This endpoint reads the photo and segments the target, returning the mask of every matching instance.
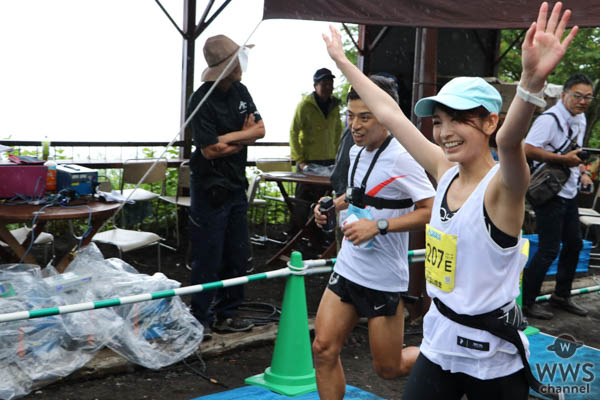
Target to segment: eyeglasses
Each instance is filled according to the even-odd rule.
[[[570,95],[577,101],[583,100],[587,102],[591,102],[594,98],[594,96],[590,95],[583,95],[579,93],[577,93],[569,92]]]

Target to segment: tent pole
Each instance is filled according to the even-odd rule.
[[[420,98],[434,95],[436,91],[437,73],[437,51],[438,33],[437,29],[425,28],[416,28],[415,39],[415,51],[412,92],[411,120],[428,139],[432,140],[432,126],[431,119],[418,119],[414,113],[414,106]],[[406,304],[410,314],[410,321],[414,321],[419,317],[425,315],[429,308],[431,299],[427,296],[425,286],[424,263],[415,261],[409,265],[409,283],[408,294],[419,298],[416,304]],[[409,236],[409,249],[421,249],[425,247],[425,237],[424,232],[411,232]]]

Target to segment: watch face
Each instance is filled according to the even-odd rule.
[[[377,221],[377,227],[378,229],[383,231],[387,230],[388,226],[388,221],[384,219],[382,219]]]

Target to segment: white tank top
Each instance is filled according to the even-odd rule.
[[[444,233],[456,236],[456,252],[454,288],[448,293],[427,282],[428,295],[433,298],[437,297],[447,306],[459,314],[476,315],[492,311],[513,302],[519,294],[519,278],[521,270],[521,244],[508,248],[503,248],[493,241],[486,227],[484,215],[484,195],[490,181],[499,169],[498,163],[486,175],[465,202],[450,220],[444,221],[440,218],[440,206],[450,184],[458,173],[458,166],[453,167],[444,174],[438,185],[430,222],[430,226]],[[515,346],[487,332],[458,324],[441,315],[433,303],[424,319],[423,332],[424,336],[421,350],[426,357],[450,372],[461,372],[480,379],[492,379],[509,375],[524,368]],[[525,348],[529,348],[524,334],[520,332]]]

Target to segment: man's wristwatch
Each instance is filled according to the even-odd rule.
[[[376,225],[381,235],[385,235],[387,232],[389,225],[388,220],[386,219],[378,219]]]

